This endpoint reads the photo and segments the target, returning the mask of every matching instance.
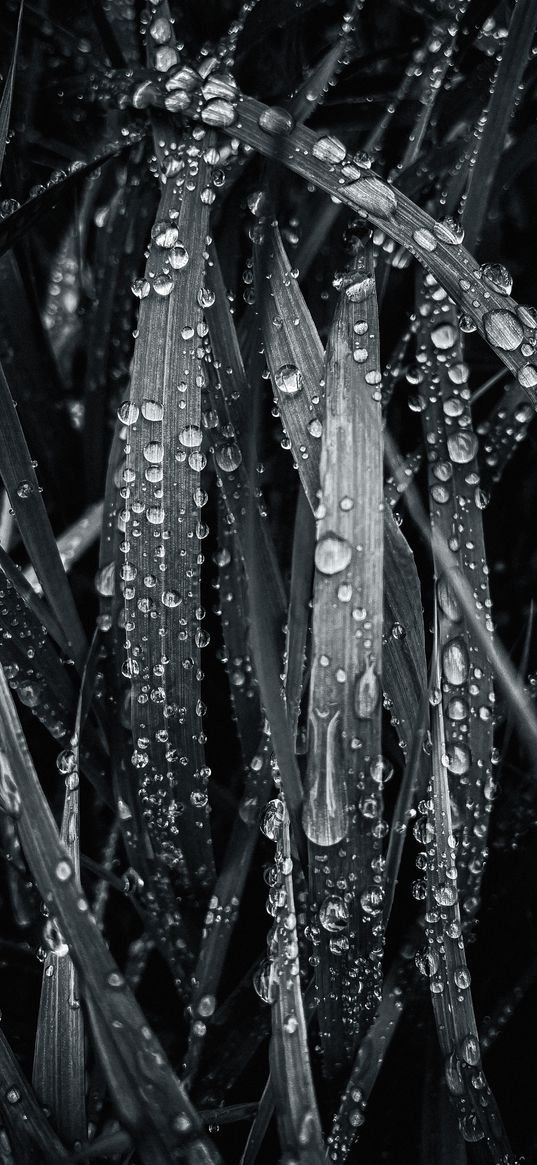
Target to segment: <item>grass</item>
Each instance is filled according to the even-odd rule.
[[[9,0],[2,15],[0,123],[0,1006],[0,1158],[4,1163],[74,1162],[321,1165],[321,1161],[535,1165],[532,1053],[535,1043],[535,660],[534,415],[537,404],[537,303],[531,195],[535,180],[535,0],[389,0],[387,4],[260,0],[152,0],[150,5]]]

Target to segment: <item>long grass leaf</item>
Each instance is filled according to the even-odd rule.
[[[383,465],[378,325],[372,253],[370,244],[344,282],[328,344],[326,372],[326,409],[322,437],[320,501],[317,522],[313,616],[313,660],[309,694],[309,752],[303,814],[304,828],[310,843],[310,892],[312,912],[318,920],[318,961],[319,1019],[325,1069],[330,1077],[350,1059],[380,999],[382,942],[377,919],[382,912],[383,887],[379,874],[380,849],[378,827],[382,812],[383,761],[381,755],[383,580]],[[355,1006],[341,1007],[341,1000],[353,998],[352,980],[360,972],[363,986]],[[353,360],[355,324],[361,329],[364,356],[358,364]]]
[[[463,211],[463,218],[467,248],[471,253],[476,250],[481,236],[496,172],[509,124],[520,93],[521,83],[537,25],[537,11],[533,0],[517,0],[509,26],[508,35],[504,46],[483,128],[479,138],[475,158],[469,172],[469,179]]]
[[[203,272],[210,203],[204,192],[210,189],[210,169],[200,149],[194,158],[182,153],[175,158],[180,174],[171,173],[162,191],[145,273],[140,285],[141,300],[130,388],[124,417],[131,422],[127,449],[129,547],[122,570],[128,584],[124,590],[127,662],[132,688],[133,762],[139,771],[141,794],[157,849],[171,864],[182,853],[193,886],[203,893],[213,878],[201,696],[201,649],[208,643],[200,600],[200,576],[206,527],[202,519],[199,476],[206,459],[201,449],[201,383],[205,378],[198,351],[203,330]]]
[[[0,714],[3,740],[14,783],[14,805],[24,850],[43,899],[58,923],[77,970],[95,1044],[119,1117],[128,1129],[136,1133],[140,1157],[143,1162],[168,1162],[170,1153],[181,1150],[186,1161],[202,1160],[218,1162],[218,1155],[204,1134],[198,1118],[118,969],[89,913],[86,900],[77,887],[74,868],[63,845],[43,794],[24,739],[4,676],[0,673]]]
[[[4,374],[0,367],[0,469],[26,549],[42,585],[44,594],[58,622],[64,626],[66,641],[75,663],[82,669],[85,646],[85,637],[59,555],[28,448]]]
[[[476,615],[490,635],[490,600],[482,515],[486,499],[480,488],[477,461],[478,442],[473,429],[466,380],[467,373],[455,310],[447,301],[436,298],[421,285],[420,299],[422,326],[418,338],[418,360],[423,379],[419,392],[423,405],[424,438],[429,461],[429,503],[432,524],[457,557],[460,572],[466,576],[473,591]],[[485,860],[490,804],[490,784],[492,779],[493,703],[492,674],[487,652],[477,643],[440,564],[435,560],[436,589],[439,608],[439,649],[442,661],[442,684],[438,693],[443,701],[447,763],[457,815],[455,826],[460,842],[458,875],[463,916],[467,922],[478,910],[480,886]]]
[[[8,1140],[13,1156],[9,1158],[25,1165],[39,1165],[40,1162],[55,1163],[69,1160],[66,1150],[54,1132],[22,1072],[18,1062],[11,1049],[2,1030],[0,1028],[0,1109],[2,1117],[2,1123],[8,1135]]]
[[[4,84],[0,106],[0,176],[2,173],[5,150],[8,136],[17,59],[24,4],[22,0],[20,0],[15,39],[9,69]]]
[[[432,710],[432,738],[430,798],[425,845],[428,858],[427,892],[428,911],[427,934],[431,965],[431,997],[449,1092],[457,1113],[461,1135],[469,1143],[484,1139],[492,1160],[498,1163],[514,1160],[493,1097],[482,1070],[480,1048],[470,988],[470,976],[466,962],[458,901],[456,860],[452,844],[453,832],[447,770],[443,711],[440,702]],[[436,629],[435,638],[434,684],[438,688],[441,675],[438,636]],[[472,1082],[477,1074],[479,1078],[479,1097]]]

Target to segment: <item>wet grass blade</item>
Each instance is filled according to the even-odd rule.
[[[69,1161],[68,1154],[49,1123],[42,1109],[23,1074],[18,1062],[10,1047],[2,1030],[0,1028],[0,1109],[3,1123],[13,1156],[9,1158],[23,1165],[38,1165],[42,1162],[51,1163]]]
[[[482,130],[474,162],[469,171],[469,178],[462,216],[465,229],[466,246],[472,254],[478,246],[482,233],[495,176],[510,122],[520,94],[520,87],[537,25],[537,11],[534,0],[519,0],[514,8],[500,63],[497,72],[484,126]]]
[[[534,316],[503,291],[498,291],[491,280],[485,281],[482,271],[453,234],[420,208],[400,190],[385,181],[359,161],[347,161],[344,144],[331,138],[327,147],[326,139],[301,126],[293,127],[292,119],[251,98],[240,95],[237,99],[237,115],[231,126],[224,126],[225,131],[268,157],[275,158],[309,182],[350,207],[353,212],[383,230],[391,239],[401,244],[427,268],[453,299],[463,313],[470,319],[501,361],[515,374],[533,402],[537,404],[537,371],[524,353],[523,336],[532,337],[535,330]]]
[[[5,79],[0,104],[0,177],[2,173],[5,150],[8,136],[17,59],[24,4],[22,0],[20,0],[15,39],[9,69]]]
[[[278,850],[271,891],[275,905],[272,953],[270,965],[268,990],[271,1003],[272,1033],[270,1048],[270,1074],[282,1149],[288,1148],[301,1165],[320,1165],[324,1158],[323,1139],[313,1084],[309,1055],[304,1004],[301,990],[290,840],[288,818],[284,802],[277,798],[267,806],[262,827],[267,835],[277,843]]]
[[[457,556],[459,572],[466,577],[474,595],[475,611],[485,633],[491,634],[489,586],[482,517],[487,498],[480,486],[477,459],[478,440],[474,432],[466,382],[467,372],[455,309],[446,301],[437,298],[439,290],[419,284],[418,301],[422,323],[418,338],[418,360],[423,379],[419,387],[429,468],[429,504],[432,525]],[[487,653],[476,640],[440,563],[434,559],[439,616],[439,641],[442,681],[439,691],[443,704],[448,769],[456,813],[454,825],[459,842],[458,879],[463,917],[466,923],[477,913],[486,852],[492,776],[493,718],[493,676]]]
[[[458,901],[456,857],[450,842],[453,830],[447,769],[445,764],[446,746],[442,705],[438,703],[431,711],[432,725],[431,781],[424,839],[427,856],[427,899],[428,907],[427,932],[431,981],[431,997],[448,1089],[457,1113],[461,1135],[468,1143],[484,1140],[492,1161],[499,1163],[514,1160],[495,1102],[482,1070],[480,1048],[470,988],[470,976],[466,962]],[[439,688],[441,681],[438,630],[435,631],[434,686]],[[473,1082],[477,1074],[480,1085],[478,1096]]]
[[[102,1065],[118,1116],[127,1129],[136,1133],[140,1161],[167,1164],[171,1153],[182,1151],[185,1161],[204,1160],[215,1163],[220,1159],[203,1132],[199,1119],[112,958],[77,886],[74,867],[62,842],[43,794],[24,739],[4,676],[0,673],[0,718],[5,751],[11,770],[13,786],[13,812],[17,820],[25,853],[42,898],[57,921],[79,975],[82,994],[86,1005],[96,1052]]]
[[[349,1062],[380,1000],[382,941],[377,920],[382,911],[383,886],[379,877],[380,835],[384,765],[381,755],[383,585],[383,468],[379,341],[372,248],[369,243],[350,274],[345,277],[329,339],[326,368],[326,407],[322,439],[320,500],[316,534],[313,615],[313,658],[309,694],[309,750],[303,814],[304,828],[310,844],[310,903],[318,935],[316,976],[319,994],[319,1021],[326,1073],[331,1077]],[[361,967],[362,990],[354,1007],[352,981]],[[357,325],[363,345],[359,364],[353,358]],[[367,623],[367,636],[361,630],[360,623]]]
[[[128,402],[122,408],[122,420],[129,424],[125,471],[129,482],[127,512],[131,534],[126,564],[116,563],[126,582],[124,596],[127,633],[127,672],[131,681],[133,763],[138,772],[142,800],[157,851],[173,865],[181,853],[194,891],[204,895],[214,878],[209,818],[201,693],[201,649],[208,644],[200,601],[200,578],[206,529],[200,510],[203,503],[199,475],[206,462],[201,447],[201,383],[205,379],[198,351],[203,330],[204,274],[204,246],[209,224],[211,171],[200,148],[193,157],[181,151],[175,160],[179,169],[163,187],[144,276],[137,289],[141,299]],[[168,774],[165,787],[160,779],[163,772]],[[139,740],[148,741],[141,751]]]
[[[82,670],[85,647],[85,638],[49,521],[30,454],[4,374],[0,367],[0,469],[26,549],[40,581],[48,603],[59,624],[64,627],[66,642],[77,666]]]
[[[61,561],[65,572],[68,573],[76,563],[90,548],[98,539],[100,535],[103,516],[103,502],[97,502],[87,508],[82,515],[57,538],[57,545]],[[25,570],[24,574],[31,587],[39,593],[42,589],[33,566]]]
[[[270,243],[260,241],[253,250],[265,350],[275,397],[291,447],[304,491],[311,509],[315,513],[320,479],[320,457],[324,404],[324,351],[304,298],[291,271],[276,224],[264,224],[264,240],[270,230]],[[424,638],[419,581],[411,549],[386,506],[384,512],[384,626],[391,631],[385,641],[385,684],[394,726],[404,747],[409,748],[420,694],[426,681]],[[271,295],[264,294],[264,249],[267,245],[271,253],[267,275]],[[356,350],[359,356],[363,348],[357,335]]]
[[[85,1039],[83,1014],[80,1004],[77,973],[63,939],[53,920],[48,942],[50,949],[44,963],[33,1067],[33,1086],[43,1106],[50,1112],[56,1129],[64,1142],[70,1146],[84,1140],[87,1134],[85,1103]],[[57,764],[59,771],[65,778],[65,792],[60,837],[73,868],[75,880],[80,891],[80,814],[79,791],[80,741],[94,692],[96,669],[100,645],[99,635],[94,634],[81,681],[71,746],[60,754]]]
[[[499,483],[507,466],[526,437],[530,425],[535,418],[535,408],[530,404],[524,391],[517,383],[510,382],[506,385],[506,389],[486,419],[478,425],[476,431],[480,439],[480,455],[481,477],[486,490],[490,490]]]

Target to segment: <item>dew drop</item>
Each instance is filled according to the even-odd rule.
[[[190,425],[184,427],[179,434],[179,438],[180,442],[184,447],[192,449],[200,446],[203,438],[202,430],[198,426]]]
[[[260,116],[258,123],[261,129],[270,134],[277,136],[290,134],[294,127],[294,120],[290,114],[285,110],[277,107],[272,107],[264,110]]]
[[[343,898],[337,895],[328,895],[323,901],[319,910],[319,920],[323,929],[331,933],[339,933],[347,928],[349,921],[349,914],[347,906]]]
[[[506,351],[514,351],[521,345],[524,336],[523,328],[519,321],[512,312],[505,310],[495,310],[487,313],[483,316],[483,324],[487,340],[494,346]]]
[[[447,446],[450,457],[453,462],[457,464],[467,464],[472,461],[476,455],[478,448],[478,441],[476,435],[467,430],[457,430],[448,434],[447,441]]]
[[[169,221],[157,221],[154,225],[151,231],[151,238],[160,248],[167,249],[174,247],[177,242],[179,234],[177,226],[173,223]]]
[[[215,452],[215,460],[220,469],[224,472],[230,473],[238,469],[242,461],[242,456],[240,448],[236,442],[230,442],[218,447]]]
[[[286,396],[295,396],[301,391],[302,385],[302,377],[298,368],[293,364],[288,363],[281,366],[275,374],[275,382],[278,389]]]
[[[434,346],[438,349],[443,351],[448,350],[454,346],[457,338],[457,332],[454,326],[450,324],[442,324],[431,331],[431,339]]]
[[[356,677],[354,693],[354,708],[359,719],[369,720],[373,718],[379,704],[381,691],[379,678],[375,670],[374,663],[370,661],[361,675]]]
[[[469,668],[469,661],[467,649],[462,638],[458,637],[451,640],[445,645],[442,655],[442,668],[444,676],[447,682],[453,685],[461,685],[467,680]]]
[[[340,573],[348,566],[352,558],[352,547],[347,541],[334,534],[326,534],[317,542],[315,550],[315,564],[318,571],[323,574],[331,576]]]
[[[344,162],[347,153],[346,148],[340,140],[332,136],[322,136],[317,139],[312,148],[312,154],[314,158],[328,163],[333,165]]]
[[[485,263],[480,268],[480,274],[483,281],[485,283],[499,294],[510,295],[512,288],[513,281],[511,276],[507,269],[501,264],[497,264]]]
[[[432,253],[436,248],[437,244],[434,236],[428,229],[420,228],[413,232],[413,241],[424,250]]]

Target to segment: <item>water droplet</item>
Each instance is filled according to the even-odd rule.
[[[16,490],[17,494],[20,499],[24,500],[31,496],[34,492],[34,488],[31,482],[27,480],[22,480],[18,485]]]
[[[517,377],[520,384],[523,388],[532,388],[537,386],[537,367],[527,363],[518,370]]]
[[[163,418],[163,407],[161,403],[153,400],[147,400],[142,402],[141,411],[144,418],[149,421],[154,422],[160,422]]]
[[[332,136],[322,136],[317,139],[313,146],[312,151],[313,157],[329,164],[334,165],[341,163],[345,160],[347,152],[346,148],[340,140]]]
[[[173,278],[169,275],[162,273],[153,279],[153,287],[155,292],[161,297],[166,297],[170,295],[174,285]]]
[[[512,288],[513,281],[511,276],[507,269],[501,264],[497,264],[485,263],[480,268],[480,274],[484,283],[500,294],[506,295],[510,295]]]
[[[447,244],[462,244],[464,237],[464,229],[461,224],[451,217],[445,219],[436,223],[434,227],[434,233],[437,239]]]
[[[424,250],[432,252],[436,249],[437,243],[433,234],[427,228],[418,228],[413,234],[413,239],[416,244]]]
[[[431,334],[431,341],[436,348],[443,351],[448,350],[454,346],[457,338],[457,333],[456,329],[453,325],[446,323],[434,328]]]
[[[438,905],[447,907],[455,905],[457,901],[457,889],[455,884],[450,882],[445,882],[435,886],[433,890],[433,896]]]
[[[143,450],[144,459],[151,464],[161,464],[164,456],[164,449],[162,444],[157,442],[151,442],[146,444]]]
[[[264,835],[270,840],[274,841],[278,840],[281,831],[281,827],[285,820],[286,816],[286,810],[283,802],[280,798],[275,798],[267,803],[263,815],[260,828]]]
[[[478,441],[476,436],[470,431],[461,429],[450,433],[447,438],[447,446],[450,457],[453,462],[457,464],[466,464],[472,461],[477,454],[478,446]]]
[[[321,420],[317,418],[312,418],[308,423],[307,427],[309,432],[312,437],[316,438],[320,438],[322,435],[323,428]]]
[[[294,119],[286,110],[276,107],[264,109],[260,116],[258,124],[264,131],[272,135],[287,135],[291,133],[294,127]]]
[[[190,425],[184,427],[179,434],[180,443],[187,448],[195,448],[201,445],[203,437],[202,430],[198,426]]]
[[[132,292],[138,299],[144,299],[150,294],[150,284],[148,280],[144,279],[136,279],[132,285]]]
[[[174,247],[178,240],[179,234],[177,226],[170,221],[158,221],[153,226],[151,232],[151,238],[160,248],[167,249]]]
[[[125,425],[128,426],[135,424],[139,416],[139,409],[137,405],[128,401],[124,401],[119,407],[117,411],[117,415],[120,422]]]
[[[215,452],[215,460],[220,469],[228,473],[235,471],[240,465],[242,461],[242,455],[239,447],[236,442],[230,442],[218,447]]]
[[[183,243],[178,243],[168,255],[167,260],[170,266],[175,270],[179,270],[183,268],[188,264],[189,258],[189,253]]]
[[[461,1059],[466,1063],[473,1067],[479,1066],[480,1060],[480,1050],[478,1038],[472,1034],[468,1034],[461,1042],[460,1051]]]
[[[56,878],[61,882],[66,882],[72,877],[73,871],[71,864],[68,861],[62,860],[57,863],[55,870]]]
[[[442,655],[442,668],[444,676],[447,682],[453,685],[461,685],[467,680],[469,668],[469,660],[466,646],[462,638],[458,637],[451,640],[445,645]]]
[[[449,771],[457,775],[461,776],[468,772],[471,766],[471,754],[469,748],[464,744],[458,743],[454,743],[447,749],[444,762]]]
[[[381,887],[373,886],[363,891],[360,897],[360,903],[364,914],[370,916],[380,913],[383,903],[383,895]]]
[[[278,389],[287,396],[295,396],[301,391],[302,385],[302,377],[298,368],[292,364],[284,364],[278,370],[275,375],[275,382]]]
[[[505,310],[495,310],[487,313],[483,316],[483,324],[487,340],[494,346],[506,351],[514,351],[521,345],[524,336],[523,328],[519,321],[512,312]]]
[[[470,986],[471,980],[470,972],[466,966],[462,966],[455,969],[454,974],[454,979],[456,986],[462,990],[466,989]]]
[[[365,174],[358,180],[346,187],[346,193],[351,196],[358,208],[382,217],[389,217],[397,210],[397,200],[395,192],[392,187],[384,183],[373,175]]]
[[[378,707],[381,694],[380,680],[375,670],[374,663],[370,661],[361,675],[356,678],[354,693],[354,708],[359,719],[372,719]]]
[[[347,906],[343,898],[337,895],[328,895],[323,901],[319,910],[319,920],[322,927],[327,931],[331,933],[338,933],[344,930],[348,927],[349,919],[349,914]]]
[[[0,751],[0,809],[9,816],[16,818],[20,815],[21,807],[21,798],[6,755]]]
[[[446,575],[442,575],[438,581],[437,588],[437,596],[440,609],[451,621],[456,622],[460,620],[462,614],[459,602],[455,592]]]
[[[347,541],[334,534],[326,534],[317,542],[315,550],[315,564],[318,571],[323,574],[331,576],[340,573],[350,564],[352,557],[352,547]]]

